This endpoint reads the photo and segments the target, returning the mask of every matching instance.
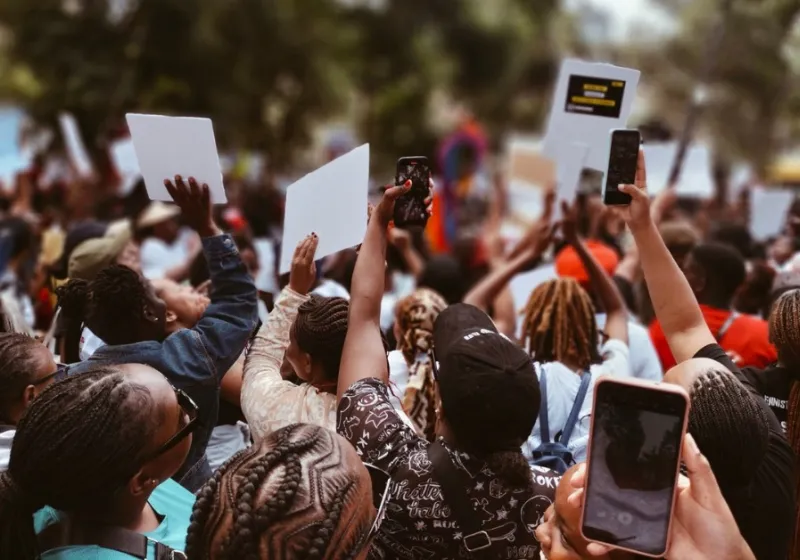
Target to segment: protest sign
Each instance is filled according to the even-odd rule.
[[[785,228],[787,215],[795,198],[794,192],[786,189],[772,188],[766,188],[762,186],[755,186],[750,189],[750,219],[749,226],[751,233],[756,240],[763,241],[779,234]]]
[[[171,179],[180,174],[185,180],[192,176],[201,184],[205,183],[209,186],[212,204],[221,204],[227,201],[212,123],[210,119],[190,117],[171,117],[158,115],[128,114],[126,116],[140,170],[149,196],[153,200],[168,201],[172,200],[164,184],[164,179]]]
[[[320,239],[316,254],[318,259],[360,244],[366,234],[369,174],[369,145],[365,144],[336,159],[297,181],[288,187],[286,195],[284,226],[279,270],[281,274],[289,272],[293,253],[298,243],[308,234],[316,233]]]
[[[543,154],[559,162],[565,154],[569,154],[574,143],[586,143],[588,150],[584,166],[601,171],[606,168],[610,138],[609,130],[626,127],[636,93],[640,71],[602,63],[592,63],[568,58],[562,63],[554,95],[543,147]]]
[[[71,162],[79,176],[84,178],[89,177],[93,174],[94,169],[83,141],[81,137],[78,125],[75,118],[72,114],[64,112],[59,115],[59,121],[68,156]]]
[[[141,176],[134,145],[131,138],[125,138],[112,143],[110,147],[110,153],[113,162],[121,181],[119,189],[119,194],[125,196],[129,194]]]

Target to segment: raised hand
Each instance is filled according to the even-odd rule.
[[[213,221],[209,187],[205,184],[199,185],[195,179],[190,177],[186,183],[180,175],[176,175],[173,181],[165,179],[164,184],[176,205],[181,209],[183,219],[202,237],[218,236],[221,232]]]
[[[562,235],[565,241],[571,245],[575,244],[579,241],[577,218],[577,209],[575,204],[571,205],[564,201],[561,202],[562,219],[560,226]]]
[[[316,234],[312,233],[299,242],[295,250],[292,260],[290,272],[289,287],[297,293],[304,295],[308,294],[313,287],[316,280],[316,271],[315,255],[319,240]]]

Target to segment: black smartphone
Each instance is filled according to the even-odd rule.
[[[430,166],[427,158],[423,156],[415,156],[411,157],[403,157],[397,160],[395,185],[402,185],[409,180],[413,182],[410,190],[403,195],[396,201],[394,211],[394,223],[396,227],[425,226],[428,219],[427,207],[424,200],[430,196],[429,187],[431,173]]]
[[[603,194],[603,200],[605,205],[628,205],[631,201],[631,196],[621,192],[618,187],[621,184],[634,184],[638,161],[638,155],[641,143],[641,138],[638,130],[616,129],[611,131],[611,136],[608,168],[606,173]]]
[[[581,529],[586,539],[638,554],[655,557],[662,556],[668,550],[670,529],[679,473],[681,446],[688,422],[689,396],[680,386],[650,383],[634,380],[600,379],[595,386],[587,465],[587,473]]]

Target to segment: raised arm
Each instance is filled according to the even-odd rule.
[[[387,229],[393,215],[395,201],[412,187],[409,180],[404,186],[387,188],[381,201],[372,212],[364,240],[358,255],[352,279],[348,328],[342,353],[337,390],[337,395],[339,399],[352,384],[362,379],[373,378],[388,380],[388,366],[380,329],[380,312],[381,302],[384,291],[384,279],[387,236]]]
[[[580,238],[577,229],[577,222],[575,209],[570,207],[566,202],[562,202],[562,231],[564,238],[575,250],[583,265],[586,270],[591,283],[604,308],[607,317],[605,331],[609,338],[628,343],[628,319],[627,310],[621,294],[614,281],[603,269]]]
[[[704,319],[693,292],[683,273],[669,252],[659,233],[650,211],[650,202],[646,190],[646,174],[644,154],[640,151],[635,185],[622,185],[619,189],[632,197],[631,205],[617,210],[630,228],[637,246],[645,278],[656,315],[664,332],[673,355],[678,363],[691,358],[702,348],[716,342]]]

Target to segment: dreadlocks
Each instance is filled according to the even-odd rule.
[[[595,311],[590,297],[575,280],[568,278],[558,278],[542,284],[532,292],[524,312],[523,335],[524,346],[530,355],[539,362],[543,363],[555,361],[573,363],[584,370],[602,361],[598,348],[598,331],[595,319]]]
[[[343,298],[335,297],[325,297],[314,294],[299,307],[297,316],[292,327],[294,336],[300,350],[308,354],[315,360],[320,362],[327,377],[332,380],[338,379],[338,370],[347,329],[349,302]]]
[[[99,367],[84,374],[69,378],[50,387],[34,400],[17,427],[8,471],[0,475],[0,556],[5,560],[28,560],[38,556],[33,524],[33,513],[46,505],[65,512],[83,512],[106,507],[114,492],[126,483],[136,471],[156,428],[155,410],[147,387],[130,382],[118,369]]]
[[[794,370],[800,367],[800,290],[795,289],[784,293],[775,303],[769,317],[769,332],[770,340],[776,347],[781,365]],[[787,437],[790,445],[796,454],[800,453],[800,382],[796,380],[792,382],[788,404],[787,417]],[[800,550],[800,510],[796,514],[790,557],[796,558]],[[795,472],[796,484],[800,479],[800,473],[796,468]],[[800,487],[798,487],[796,499],[800,497]]]
[[[144,310],[148,303],[147,291],[142,279],[136,272],[122,265],[113,265],[101,270],[92,282],[78,279],[71,280],[65,285],[57,289],[58,303],[69,325],[79,325],[84,323],[107,344],[118,345],[138,342],[136,331],[144,316]]]
[[[308,559],[355,558],[360,552],[374,516],[373,510],[362,506],[372,501],[369,475],[352,447],[341,437],[318,426],[295,424],[274,432],[259,445],[243,451],[227,462],[200,491],[193,511],[187,537],[186,554],[192,560],[257,560],[261,558],[304,558]]]
[[[35,339],[24,334],[10,333],[2,333],[0,337],[0,420],[9,422],[9,409],[20,396],[28,385],[34,381],[39,359],[39,348],[47,350]]]
[[[402,403],[405,410],[418,432],[430,441],[434,440],[436,423],[435,402],[435,381],[433,371],[433,326],[439,313],[447,307],[447,303],[441,295],[427,288],[420,288],[399,302],[396,311],[396,321],[398,337],[398,346],[409,368],[409,379]]]

